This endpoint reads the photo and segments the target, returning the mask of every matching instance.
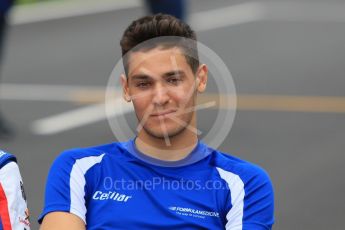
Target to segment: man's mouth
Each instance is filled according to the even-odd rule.
[[[152,113],[151,116],[153,117],[162,118],[170,116],[177,111],[175,110],[164,110],[166,111],[161,111]]]

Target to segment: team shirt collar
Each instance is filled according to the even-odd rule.
[[[128,141],[123,143],[123,145],[129,153],[140,160],[153,165],[167,167],[177,167],[189,165],[201,160],[208,156],[211,152],[210,148],[205,144],[202,141],[198,140],[197,144],[193,150],[184,158],[180,160],[174,161],[166,161],[151,157],[143,153],[138,150],[135,144],[135,141],[136,137]]]

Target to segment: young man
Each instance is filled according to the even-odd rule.
[[[16,158],[12,155],[4,152],[0,150],[0,229],[7,230],[30,230],[29,213],[27,207],[25,192],[24,192],[22,179],[19,170],[18,166],[16,163]]]
[[[273,189],[267,174],[259,167],[213,149],[200,141],[196,133],[196,114],[194,110],[197,94],[205,91],[207,80],[207,66],[199,63],[197,56],[196,35],[188,25],[171,16],[159,14],[135,20],[125,31],[121,43],[125,73],[121,78],[123,86],[124,99],[133,104],[139,125],[137,137],[129,141],[66,151],[54,162],[48,177],[44,210],[39,219],[42,229],[198,229],[264,230],[271,229],[273,222]]]

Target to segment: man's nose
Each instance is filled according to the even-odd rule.
[[[153,102],[154,104],[159,106],[164,105],[168,102],[170,98],[169,97],[168,90],[164,87],[162,85],[158,84],[155,88],[153,98]]]

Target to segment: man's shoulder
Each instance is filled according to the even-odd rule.
[[[56,159],[56,161],[73,162],[87,158],[91,159],[94,158],[102,158],[105,156],[109,155],[113,155],[119,151],[121,151],[121,143],[119,142],[112,142],[114,143],[109,143],[95,146],[74,148],[63,151]]]
[[[0,169],[4,166],[10,162],[16,162],[16,157],[13,155],[4,151],[0,150]]]
[[[250,180],[254,178],[259,178],[262,180],[270,180],[267,172],[260,166],[256,164],[242,159],[224,152],[216,151],[214,162],[214,167],[216,167],[219,172],[224,172],[224,174],[230,174],[235,175],[239,177],[244,181],[246,181]]]
[[[110,143],[96,146],[77,148],[69,149],[64,151],[57,156],[53,162],[49,172],[52,181],[57,180],[56,178],[63,180],[67,178],[74,177],[78,178],[82,175],[83,176],[92,169],[98,168],[105,164],[110,164],[115,162],[108,156],[116,156],[122,154],[117,154],[119,150],[118,143]]]

